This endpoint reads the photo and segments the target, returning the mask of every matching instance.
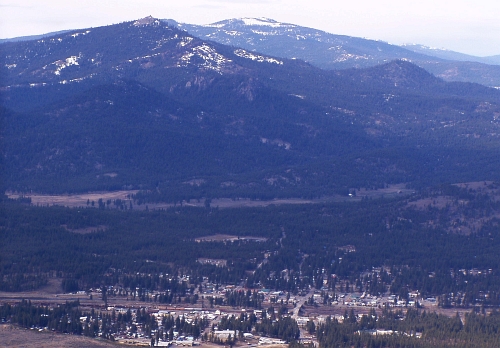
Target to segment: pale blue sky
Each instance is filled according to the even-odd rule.
[[[417,43],[439,48],[443,48],[479,56],[500,55],[500,0],[428,0],[410,1],[380,0],[376,1],[360,0],[337,1],[333,0],[204,0],[99,0],[74,1],[68,0],[0,0],[0,38],[7,38],[39,34],[66,29],[76,29],[106,25],[135,19],[151,15],[158,18],[171,18],[181,22],[197,24],[206,24],[229,18],[252,17],[266,17],[285,22],[311,27],[333,33],[381,40],[396,44],[409,43]]]

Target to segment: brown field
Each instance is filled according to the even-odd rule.
[[[367,315],[369,314],[371,309],[375,309],[378,315],[382,315],[383,308],[371,307],[351,306],[339,304],[334,306],[320,306],[316,307],[310,306],[304,306],[304,316],[314,317],[321,316],[343,316],[346,311],[354,310],[355,314],[360,315],[366,314]],[[430,313],[436,312],[435,313],[444,315],[449,317],[453,317],[458,313],[461,318],[465,318],[465,314],[470,313],[473,309],[455,308],[441,308],[437,306],[424,306],[423,309]],[[392,310],[401,309],[406,313],[407,308],[394,308]]]
[[[0,327],[0,347],[32,348],[105,348],[130,347],[133,345],[113,343],[105,340],[89,338],[82,336],[71,335],[49,332],[40,332],[36,330],[23,329],[9,324],[2,324]],[[208,343],[203,343],[197,347],[206,348],[220,348],[225,347],[220,345]],[[274,345],[272,346],[265,346],[271,348],[286,348],[288,345]],[[235,346],[246,346],[243,341]]]
[[[194,240],[197,242],[210,242],[214,241],[217,242],[221,242],[243,240],[253,241],[260,242],[267,241],[268,239],[269,238],[260,237],[242,236],[238,236],[222,234],[215,234],[217,235],[208,236],[197,238]]]
[[[68,225],[62,225],[67,231],[78,234],[86,234],[95,232],[100,231],[106,231],[108,227],[109,226],[103,225],[99,225],[94,227],[90,227],[75,229],[71,229],[66,226]]]
[[[446,207],[447,205],[451,205],[454,201],[453,197],[443,196],[439,196],[437,197],[429,197],[417,200],[418,201],[409,202],[408,205],[409,207],[413,207],[420,210],[426,209],[429,206],[433,208],[442,209]]]
[[[491,181],[483,181],[479,182],[470,182],[454,184],[457,186],[462,188],[471,189],[477,191],[481,191],[485,190],[490,191],[490,186],[494,183]]]
[[[9,324],[0,325],[1,347],[35,348],[61,348],[65,347],[72,348],[84,348],[117,347],[117,345],[106,341],[89,338],[81,336],[59,334],[50,332],[39,332],[36,330],[22,329]]]
[[[458,199],[455,197],[441,195],[418,199],[418,200],[409,202],[406,206],[419,210],[425,210],[429,208],[438,209],[447,209],[447,215],[450,221],[446,227],[449,232],[464,235],[469,235],[481,229],[488,222],[495,218],[500,218],[500,211],[491,211],[485,216],[477,216],[464,214],[464,210],[469,204],[469,199]],[[455,184],[455,186],[468,190],[474,194],[481,194],[488,195],[494,201],[500,201],[500,190],[497,184],[490,181],[471,182]],[[439,225],[439,221],[430,220],[425,223],[429,226]]]
[[[479,182],[471,182],[454,184],[454,185],[464,189],[471,190],[475,193],[480,193],[488,195],[496,200],[500,199],[500,191],[493,182],[489,181],[483,181]],[[424,209],[430,206],[434,208],[440,209],[444,208],[448,205],[452,205],[456,198],[445,196],[437,196],[435,197],[429,197],[417,200],[418,201],[411,202],[407,205],[414,207],[418,209]],[[467,200],[459,200],[458,203],[463,204],[467,204]]]
[[[120,199],[128,202],[129,200],[128,195],[136,194],[139,190],[122,190],[124,191],[102,192],[97,192],[78,194],[52,195],[47,195],[35,193],[30,193],[22,194],[20,193],[6,192],[7,197],[15,199],[21,197],[29,197],[32,201],[32,205],[48,206],[57,205],[71,207],[87,207],[87,200],[95,202],[96,206],[99,199],[102,197],[103,201]]]
[[[370,198],[387,197],[401,195],[406,195],[411,194],[415,190],[406,188],[406,184],[402,183],[400,184],[395,184],[389,185],[385,188],[381,188],[374,190],[370,190],[363,188],[355,190],[357,198],[366,197]]]
[[[228,198],[220,198],[216,199],[212,199],[211,203],[211,207],[226,208],[253,207],[264,207],[272,205],[291,204],[309,204],[313,203],[320,202],[320,200],[309,200],[296,198],[282,199],[276,199],[263,201],[259,200],[253,200],[246,198],[240,198],[235,200]],[[183,202],[183,205],[187,206],[200,207],[204,207],[204,201],[197,202],[196,200],[192,200],[189,202]]]

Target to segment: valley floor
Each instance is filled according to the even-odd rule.
[[[130,197],[138,192],[138,190],[124,190],[120,191],[100,192],[94,192],[75,194],[54,195],[35,193],[21,193],[6,191],[7,198],[16,199],[21,197],[30,198],[32,205],[43,206],[51,206],[56,205],[70,207],[92,207],[91,202],[97,207],[98,200],[101,199],[105,202],[109,200],[113,202],[118,199],[122,200],[128,208],[131,202],[134,210],[157,209],[166,209],[174,206],[174,204],[168,203],[150,203],[137,205]],[[272,205],[293,204],[305,204],[329,202],[358,201],[365,197],[368,198],[377,198],[405,194],[411,194],[414,190],[405,188],[405,184],[394,184],[382,189],[370,190],[363,189],[355,190],[356,194],[352,196],[345,196],[337,195],[314,199],[289,198],[266,200],[254,200],[247,198],[240,198],[236,199],[226,198],[215,198],[211,200],[211,207],[228,208],[253,207],[264,207]],[[205,204],[203,199],[197,200],[193,199],[188,202],[183,201],[183,205],[195,207],[204,207]]]

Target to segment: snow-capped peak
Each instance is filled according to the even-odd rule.
[[[282,26],[282,23],[276,21],[272,19],[261,17],[259,18],[241,18],[241,22],[242,20],[245,25],[251,26],[255,25],[262,26],[266,26],[277,27]]]
[[[420,44],[410,43],[406,43],[401,45],[402,47],[407,48],[405,47],[415,48],[427,50],[442,51],[450,51],[450,50],[443,48],[434,47],[422,45]]]
[[[243,18],[235,19],[231,19],[218,22],[206,25],[208,27],[222,28],[228,26],[234,25],[251,26],[265,26],[274,28],[283,27],[288,27],[294,25],[282,23],[269,18],[262,17],[258,18],[253,18],[245,17]]]

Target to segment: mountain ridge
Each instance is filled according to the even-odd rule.
[[[465,61],[477,62],[486,64],[495,65],[500,65],[500,55],[486,56],[483,57],[466,54],[446,49],[435,48],[423,45],[417,44],[404,44],[400,46],[418,53],[429,55],[448,60]]]
[[[267,21],[255,20],[230,19],[206,25],[196,25],[181,23],[171,20],[165,20],[198,36],[222,43],[245,48],[280,57],[301,59],[321,68],[332,70],[356,67],[368,67],[387,62],[394,59],[407,59],[431,72],[437,76],[449,81],[473,82],[496,87],[500,86],[500,66],[484,63],[498,63],[495,56],[491,57],[490,61],[478,59],[470,62],[463,59],[459,61],[453,61],[438,55],[433,55],[434,51],[430,50],[412,50],[402,46],[392,45],[385,42],[329,33],[319,30],[286,23],[281,23],[268,18]]]
[[[408,61],[398,60],[370,68],[327,71],[297,59],[286,59],[198,38],[153,18],[103,27],[84,29],[37,41],[2,44],[2,73],[1,90],[4,147],[3,156],[7,188],[18,191],[69,192],[130,188],[149,190],[163,200],[224,196],[229,197],[314,197],[337,192],[346,193],[350,187],[381,187],[389,183],[406,183],[416,186],[442,182],[492,179],[500,169],[497,157],[500,129],[500,91],[472,83],[447,83]],[[203,185],[186,185],[192,180],[199,180]]]

